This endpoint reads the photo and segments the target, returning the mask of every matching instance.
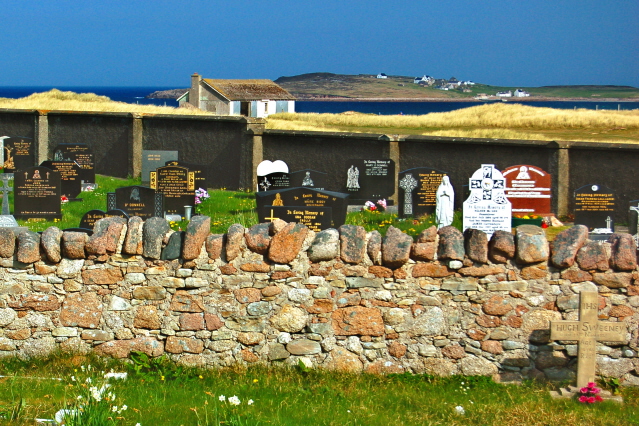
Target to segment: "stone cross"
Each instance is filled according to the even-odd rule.
[[[577,388],[585,387],[590,382],[595,382],[596,354],[596,341],[626,341],[627,325],[622,322],[598,321],[598,292],[580,292],[579,321],[551,321],[550,325],[551,331],[551,340],[567,340],[578,341],[578,355]]]
[[[400,187],[405,191],[404,208],[404,215],[413,215],[412,191],[417,187],[418,183],[411,173],[409,173],[404,176],[400,182]]]
[[[11,215],[10,211],[9,202],[9,192],[13,191],[13,188],[9,187],[8,184],[10,177],[8,174],[2,174],[1,178],[3,185],[0,189],[2,193],[2,199],[3,197],[2,206],[2,215]]]

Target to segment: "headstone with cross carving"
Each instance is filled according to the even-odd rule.
[[[463,204],[463,230],[470,228],[477,229],[485,232],[489,239],[495,230],[511,231],[511,204],[505,194],[505,179],[499,170],[492,164],[483,164],[480,169],[476,170],[469,180],[470,195]]]
[[[596,356],[596,341],[627,341],[627,325],[623,322],[598,321],[598,292],[580,292],[579,321],[551,321],[550,325],[551,333],[551,340],[578,341],[578,355],[577,387],[584,387],[590,382],[595,382]]]
[[[13,179],[13,174],[5,173],[7,174],[0,174],[0,178],[2,181],[2,187],[0,187],[0,191],[2,192],[2,215],[0,215],[0,227],[15,227],[19,226],[14,217],[11,215],[9,203],[9,192],[12,192],[14,190],[8,185],[9,180]]]
[[[399,173],[400,188],[399,195],[399,207],[398,212],[400,217],[404,216],[405,204],[410,202],[412,209],[412,216],[419,217],[435,213],[437,202],[437,190],[442,182],[443,177],[447,176],[447,172],[427,167],[418,167],[405,170]],[[410,173],[416,182],[416,186],[408,195],[402,187],[401,181],[405,180]]]
[[[413,216],[413,196],[412,191],[418,186],[418,182],[411,173],[406,173],[399,183],[400,188],[404,190],[404,196],[402,212],[402,216]]]

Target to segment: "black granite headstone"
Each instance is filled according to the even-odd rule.
[[[142,183],[147,185],[150,181],[150,173],[156,171],[157,168],[162,167],[169,161],[178,161],[178,151],[154,150],[142,150]]]
[[[86,144],[79,143],[75,144],[71,143],[64,143],[56,146],[53,152],[53,161],[75,161],[80,167],[80,179],[83,184],[95,183],[95,172],[94,155],[90,147]]]
[[[639,239],[639,200],[632,200],[629,202],[628,221],[628,232],[634,236],[636,241]]]
[[[106,213],[103,210],[95,209],[87,212],[83,215],[81,219],[79,224],[79,228],[89,229],[93,229],[96,222],[101,219],[106,217]]]
[[[280,189],[291,188],[290,182],[289,173],[279,172],[275,172],[267,175],[258,177],[258,191],[260,192]]]
[[[443,178],[447,173],[436,169],[424,167],[405,170],[399,173],[399,217],[415,216],[416,217],[433,214],[436,208],[436,196],[437,190]]]
[[[370,201],[375,202],[380,199],[387,199],[394,194],[395,178],[395,164],[393,160],[385,159],[353,159],[347,161],[346,165],[347,169],[347,180],[345,183],[345,192],[351,193],[351,202],[361,202]]]
[[[50,220],[61,219],[61,184],[60,173],[54,171],[44,166],[26,168],[14,174],[14,215],[16,219],[29,220]]]
[[[332,227],[336,228],[345,223],[348,203],[349,198],[349,194],[318,190],[310,188],[298,187],[272,191],[256,192],[257,209],[260,222],[272,221],[271,207],[287,207],[290,209],[301,211],[305,210],[309,212],[306,216],[307,222],[318,221],[322,222],[323,229]],[[326,212],[323,215],[312,213],[312,211],[321,212]],[[325,209],[330,209],[330,214],[327,213]],[[325,219],[330,215],[330,220]],[[312,219],[315,217],[319,219]]]
[[[35,166],[35,146],[32,138],[17,136],[19,137],[11,137],[4,139],[4,173],[13,173],[17,171]]]
[[[164,213],[164,199],[163,195],[148,187],[138,186],[130,186],[126,187],[117,188],[115,192],[107,194],[107,210],[110,211],[117,209],[125,212],[130,216],[138,216],[145,220],[151,217],[163,217]]]
[[[311,230],[318,232],[322,230],[334,227],[332,217],[332,209],[325,207],[308,207],[286,206],[263,206],[264,221],[272,221],[276,219],[280,219],[289,222],[294,222],[304,224]]]
[[[614,232],[614,219],[616,199],[614,191],[605,186],[597,184],[590,184],[578,188],[574,193],[574,198],[575,224],[581,224],[586,226],[591,230],[599,230],[599,233],[606,233],[605,230],[609,233]]]
[[[327,173],[317,171],[309,169],[301,170],[289,173],[290,187],[308,187],[319,190],[324,190],[326,186]]]
[[[61,189],[62,195],[66,196],[69,200],[75,199],[81,193],[81,167],[74,161],[45,161],[41,163],[41,167],[46,167],[60,173],[61,181]]]
[[[194,172],[194,188],[197,189],[201,188],[207,190],[209,189],[207,178],[209,170],[209,166],[199,164],[187,163],[179,161],[167,161],[165,165],[168,166],[179,166],[188,168],[190,172]]]
[[[164,194],[164,207],[167,214],[171,214],[184,215],[185,210],[185,206],[195,206],[195,188],[194,173],[189,171],[187,167],[173,166],[164,166],[158,168],[155,172],[151,172],[150,179],[151,179],[150,186],[158,192]]]

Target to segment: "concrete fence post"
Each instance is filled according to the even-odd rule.
[[[240,174],[240,188],[244,188],[254,190],[257,188],[257,168],[259,163],[263,161],[263,135],[265,128],[265,120],[253,118],[246,118],[246,128],[245,147],[242,151],[242,160]]]
[[[48,114],[46,111],[37,111],[35,118],[35,129],[34,136],[35,154],[36,166],[49,159],[49,137]]]
[[[129,145],[129,149],[128,158],[129,162],[128,167],[128,173],[135,178],[141,176],[142,166],[143,135],[144,130],[142,116],[137,114],[132,114],[132,124],[131,139]]]

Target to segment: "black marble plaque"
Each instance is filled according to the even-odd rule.
[[[142,183],[147,184],[150,182],[150,173],[156,171],[157,168],[165,166],[168,161],[178,161],[178,151],[154,150],[142,150]]]
[[[309,169],[302,170],[289,173],[290,185],[292,187],[307,187],[320,190],[324,190],[326,186],[327,173],[317,171]]]
[[[258,191],[260,192],[272,190],[283,189],[291,187],[290,182],[289,173],[279,172],[275,172],[264,176],[258,176]]]
[[[163,217],[164,213],[164,208],[163,195],[148,187],[140,186],[130,186],[126,187],[117,188],[115,193],[107,193],[107,211],[111,211],[116,209],[121,210],[130,216],[138,216],[145,220],[151,217]]]
[[[166,166],[158,168],[155,172],[151,172],[150,179],[151,179],[150,186],[158,192],[164,195],[164,206],[166,214],[175,214],[183,216],[185,211],[184,206],[195,206],[195,188],[194,173],[190,172],[188,168],[179,166]]]
[[[591,184],[578,188],[574,193],[574,198],[575,224],[581,224],[587,226],[591,231],[597,229],[602,233],[606,230],[611,233],[614,232],[614,219],[616,199],[615,193],[609,188],[605,186],[597,184]]]
[[[79,224],[79,228],[89,229],[93,229],[96,222],[102,218],[106,217],[106,213],[103,210],[95,209],[87,212],[83,215],[81,219]]]
[[[50,220],[61,219],[61,181],[59,173],[45,167],[40,166],[26,168],[14,174],[14,215],[16,219],[29,220]]]
[[[62,195],[66,196],[69,199],[74,199],[81,193],[81,167],[74,161],[43,161],[40,166],[49,168],[60,173],[61,181],[61,189]]]
[[[373,202],[382,199],[387,199],[394,194],[395,174],[395,164],[393,160],[385,159],[355,159],[347,161],[346,165],[347,171],[347,179],[345,183],[345,192],[351,193],[351,201],[365,201],[369,200]]]
[[[35,148],[33,139],[25,137],[10,137],[5,139],[4,140],[4,173],[13,173],[17,171],[35,166]]]
[[[304,224],[310,229],[316,232],[333,227],[332,212],[332,208],[322,207],[279,206],[263,206],[263,210],[261,216],[264,216],[265,221],[272,221],[276,219],[280,219],[289,222],[294,222]]]
[[[639,200],[632,200],[629,202],[628,221],[628,229],[629,233],[635,236],[636,242],[639,238]]]
[[[208,191],[209,186],[207,180],[209,170],[208,166],[199,164],[187,163],[179,161],[167,161],[165,165],[168,166],[179,166],[188,168],[190,172],[194,172],[194,185],[195,189],[201,188]]]
[[[270,220],[266,217],[270,215],[270,206],[277,207],[297,207],[311,209],[315,209],[330,208],[330,223],[325,225],[328,228],[332,227],[336,228],[345,223],[349,194],[318,190],[310,188],[298,187],[272,191],[256,192],[256,198],[259,220],[262,223]],[[326,213],[322,216],[327,217]]]
[[[95,170],[94,155],[90,147],[86,144],[79,143],[75,144],[69,143],[66,143],[57,145],[53,152],[53,161],[74,161],[81,167],[80,176],[81,183],[95,183]]]
[[[443,178],[447,173],[436,169],[424,167],[405,170],[399,173],[399,208],[398,213],[399,217],[415,216],[416,217],[433,214],[436,208],[436,192]]]

